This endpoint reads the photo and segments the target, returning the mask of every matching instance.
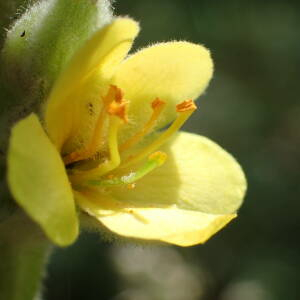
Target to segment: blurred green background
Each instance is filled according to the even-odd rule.
[[[210,48],[215,62],[215,76],[207,92],[199,101],[200,108],[186,126],[186,130],[207,136],[216,141],[236,157],[245,170],[249,186],[247,196],[238,218],[204,245],[187,248],[160,246],[143,247],[127,244],[108,244],[95,234],[83,234],[76,244],[66,249],[55,250],[48,268],[44,293],[44,300],[98,300],[103,299],[124,300],[297,300],[300,296],[300,181],[300,104],[299,100],[300,56],[300,1],[246,1],[228,0],[224,1],[180,0],[120,0],[115,2],[115,13],[119,15],[129,15],[141,22],[142,31],[135,45],[135,49],[158,41],[185,40],[203,44]],[[9,5],[9,1],[1,0],[0,8]]]

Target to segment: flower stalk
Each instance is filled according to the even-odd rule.
[[[50,244],[35,224],[32,223],[25,215],[18,213],[0,224],[0,255],[1,259],[0,268],[0,299],[13,300],[30,300],[35,299],[39,292],[41,287],[41,282],[44,272],[45,265],[50,252]]]

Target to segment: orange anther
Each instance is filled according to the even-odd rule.
[[[111,85],[111,88],[113,88],[115,93],[115,101],[119,103],[121,103],[125,100],[123,100],[124,95],[122,90],[116,86],[115,85]]]
[[[110,85],[110,86],[107,93],[105,97],[103,97],[103,101],[105,105],[109,105],[111,102],[116,101],[118,103],[122,103],[123,99],[123,93],[121,89],[114,85]]]
[[[163,101],[158,98],[156,98],[151,104],[153,111],[151,116],[147,123],[142,127],[140,131],[139,131],[120,146],[120,151],[122,151],[126,150],[131,147],[137,143],[147,134],[153,129],[158,119],[166,104],[167,103]]]
[[[187,100],[177,105],[176,106],[176,111],[178,112],[193,111],[197,109],[197,107],[193,100]]]
[[[107,109],[107,111],[110,115],[114,115],[118,117],[124,121],[126,123],[128,122],[127,113],[127,107],[126,102],[120,103],[116,101],[115,101],[111,103],[110,103]]]
[[[114,85],[110,85],[109,89],[106,96],[103,99],[105,106],[106,104],[106,109],[109,114],[112,115],[118,116],[120,118],[126,123],[128,122],[127,115],[127,103],[123,97],[123,93],[121,89]]]
[[[63,158],[65,164],[67,165],[74,162],[91,158],[96,155],[97,151],[101,147],[103,135],[103,127],[107,118],[107,113],[117,116],[126,122],[127,122],[126,107],[126,101],[124,100],[122,91],[118,87],[114,85],[110,85],[106,95],[102,98],[103,102],[103,106],[100,111],[95,126],[93,133],[90,140],[83,148],[73,152],[69,154]],[[91,102],[88,105],[90,115],[94,114],[93,106]]]
[[[166,103],[160,99],[158,98],[156,98],[151,104],[152,109],[155,110],[165,105]]]

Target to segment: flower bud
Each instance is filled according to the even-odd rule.
[[[31,98],[35,103],[41,101],[50,89],[58,75],[68,62],[74,53],[91,37],[93,33],[108,23],[109,23],[112,17],[109,0],[43,0],[30,7],[11,27],[7,34],[2,55],[2,63],[6,84],[13,93],[18,104],[24,103],[24,98]]]

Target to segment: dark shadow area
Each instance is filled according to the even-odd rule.
[[[49,266],[44,291],[44,299],[68,300],[75,299],[87,299],[91,300],[110,299],[118,290],[115,271],[111,269],[111,265],[109,259],[109,253],[110,245],[105,243],[100,242],[98,234],[85,233],[80,238],[75,245],[64,249],[59,249],[55,250],[51,258],[52,263]]]

